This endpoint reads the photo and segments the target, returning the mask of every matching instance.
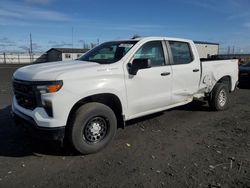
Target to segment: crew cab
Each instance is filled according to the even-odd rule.
[[[118,127],[125,127],[126,121],[136,118],[189,103],[195,99],[206,99],[213,110],[224,110],[228,108],[229,98],[229,93],[235,90],[238,80],[238,60],[211,60],[205,59],[201,61],[194,43],[190,40],[176,38],[158,37],[145,37],[132,39],[106,42],[89,51],[78,59],[73,61],[57,62],[29,65],[18,69],[13,76],[13,87],[14,93],[12,109],[16,122],[28,128],[33,136],[62,141],[69,141],[76,150],[84,154],[94,153],[105,147],[114,137]]]

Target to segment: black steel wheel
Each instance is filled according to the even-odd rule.
[[[98,117],[94,117],[91,119],[89,121],[85,127],[84,131],[83,132],[83,137],[88,143],[93,144],[100,142],[106,135],[109,130],[109,122],[107,118],[96,116]]]
[[[115,115],[111,108],[101,103],[92,102],[83,105],[77,110],[72,118],[69,123],[69,140],[74,148],[79,152],[83,154],[87,154],[94,153],[102,149],[112,140],[115,135],[117,127],[117,120]]]

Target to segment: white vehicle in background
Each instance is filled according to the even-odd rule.
[[[67,139],[77,151],[86,154],[97,152],[108,144],[114,136],[118,127],[125,126],[125,121],[189,103],[193,100],[202,98],[207,100],[213,110],[223,110],[228,107],[229,93],[235,90],[238,80],[238,60],[211,60],[201,61],[194,43],[190,40],[174,38],[156,37],[147,37],[128,40],[105,42],[88,52],[77,60],[68,62],[59,62],[31,65],[18,69],[13,76],[13,84],[14,94],[12,110],[17,123],[23,125],[32,131],[31,135],[63,141]]]

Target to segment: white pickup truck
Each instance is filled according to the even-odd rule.
[[[97,152],[109,143],[115,135],[117,128],[125,126],[125,121],[189,103],[195,99],[206,99],[213,110],[223,110],[228,107],[229,93],[235,90],[238,80],[238,69],[237,60],[207,60],[201,61],[193,41],[184,39],[159,37],[148,37],[125,40],[106,42],[94,48],[78,59],[73,61],[38,64],[26,66],[17,70],[13,76],[13,85],[14,95],[12,109],[16,122],[28,128],[33,136],[63,141],[68,140],[77,151],[84,154]]]

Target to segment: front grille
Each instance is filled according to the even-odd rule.
[[[37,106],[37,97],[34,88],[34,84],[33,86],[32,82],[25,81],[19,80],[14,80],[13,83],[13,88],[16,99],[18,104],[24,108],[32,110],[36,108]]]

